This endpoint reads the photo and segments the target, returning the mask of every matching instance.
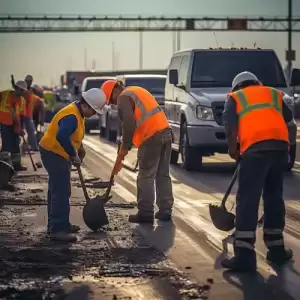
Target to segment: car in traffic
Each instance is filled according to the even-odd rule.
[[[87,77],[83,80],[81,88],[81,92],[85,92],[90,89],[93,88],[100,88],[102,84],[106,81],[111,79],[115,79],[115,77],[103,76],[98,76],[96,77]],[[95,114],[95,115],[89,118],[86,118],[85,123],[85,132],[89,134],[90,130],[99,129],[99,115]]]
[[[227,49],[211,49],[193,49],[174,53],[169,64],[165,89],[165,112],[171,126],[173,137],[171,163],[176,165],[180,152],[183,166],[187,170],[194,170],[201,167],[203,157],[213,155],[217,153],[228,153],[228,145],[224,131],[222,114],[227,95],[230,91],[233,78],[240,72],[249,71],[253,73],[266,85],[279,89],[284,92],[284,100],[294,113],[294,98],[291,94],[291,86],[299,85],[300,75],[299,70],[294,68],[291,83],[287,83],[282,67],[274,50],[260,49],[231,48]],[[297,128],[295,120],[288,124],[290,139],[290,159],[287,167],[290,171],[294,165],[296,153],[296,144]]]
[[[164,92],[166,79],[166,75],[150,74],[125,74],[123,75],[117,75],[116,80],[125,87],[132,86],[137,86],[142,87],[149,91],[155,98],[160,106],[164,109]],[[110,105],[105,108],[104,114],[100,116],[100,136],[106,138],[111,141],[115,141],[120,134],[120,124],[116,105]]]

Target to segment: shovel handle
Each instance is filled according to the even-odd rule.
[[[104,195],[105,195],[105,203],[109,200],[109,196],[114,180],[114,174],[112,173],[110,177],[109,183],[106,191]]]
[[[90,199],[85,185],[82,173],[80,166],[77,166],[77,169],[79,176],[82,188],[86,201],[87,202],[89,202]]]
[[[28,155],[29,155],[31,162],[31,163],[33,167],[34,171],[37,171],[37,168],[33,160],[32,156],[28,147],[28,145],[26,141],[24,136],[22,135],[23,142],[26,147]]]
[[[225,211],[226,210],[226,206],[225,205],[229,195],[231,192],[232,188],[236,181],[238,175],[239,167],[239,162],[236,168],[230,183],[222,200],[221,205],[221,209],[222,207]]]

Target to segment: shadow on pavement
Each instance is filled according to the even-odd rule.
[[[281,289],[277,276],[271,275],[267,280],[260,274],[258,272],[253,274],[240,273],[229,271],[223,271],[223,277],[228,283],[241,290],[243,294],[243,300],[254,300],[252,299],[261,300],[297,300]]]

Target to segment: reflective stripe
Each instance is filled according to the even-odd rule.
[[[141,116],[137,121],[136,119],[136,125],[137,127],[141,125],[144,122],[149,119],[156,114],[161,112],[162,110],[162,108],[158,105],[154,108],[152,110],[148,111],[142,102],[135,93],[131,91],[125,90],[122,94],[122,95],[129,96],[135,103],[141,112],[142,115]]]
[[[272,229],[264,228],[263,233],[264,231],[264,234],[272,235],[276,235],[284,233],[283,232],[283,230],[279,229]]]
[[[269,89],[271,90],[272,99],[272,103],[267,102],[263,102],[258,104],[249,104],[249,102],[246,95],[243,90],[236,92],[236,95],[242,108],[239,114],[238,113],[240,119],[241,118],[250,112],[254,111],[255,110],[259,110],[268,108],[272,108],[279,112],[280,113],[282,113],[282,109],[280,107],[279,92],[273,89]]]
[[[3,95],[0,104],[0,111],[5,112],[10,112],[10,110],[6,108],[8,96],[10,92],[11,91],[4,91],[2,95]]]
[[[11,157],[11,153],[10,152],[2,151],[1,153],[0,151],[0,156],[3,160],[6,159],[10,159]]]
[[[269,247],[276,246],[280,246],[284,245],[284,243],[283,239],[279,239],[281,240],[269,241],[265,241],[265,245]]]
[[[235,237],[238,238],[255,238],[255,232],[251,231],[235,231]]]
[[[239,240],[235,240],[234,246],[235,245],[237,247],[244,248],[252,250],[254,249],[254,246],[249,243],[248,243],[244,241]]]
[[[20,163],[21,161],[21,154],[19,153],[12,153],[11,159],[13,163]]]

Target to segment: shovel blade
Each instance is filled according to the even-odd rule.
[[[229,212],[221,207],[209,204],[209,208],[210,216],[213,223],[216,228],[222,231],[229,231],[235,228],[235,216],[233,213]]]
[[[87,227],[93,231],[96,231],[102,227],[109,224],[109,223],[104,207],[105,202],[104,204],[103,198],[98,196],[98,197],[93,198],[87,203],[86,204],[83,209],[83,219]]]
[[[14,169],[7,163],[3,161],[0,160],[0,186],[4,186],[8,184],[11,180],[14,173]]]

